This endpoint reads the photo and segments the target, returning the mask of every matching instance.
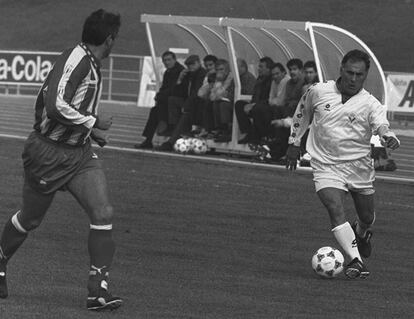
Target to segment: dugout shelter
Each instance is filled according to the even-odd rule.
[[[365,88],[383,103],[387,104],[387,93],[384,73],[376,57],[366,44],[355,35],[337,26],[321,23],[292,21],[205,17],[158,15],[143,14],[140,19],[145,25],[158,88],[161,81],[160,57],[164,51],[171,50],[183,58],[189,54],[198,54],[201,59],[208,54],[213,54],[220,58],[229,59],[235,82],[235,101],[248,98],[240,95],[240,84],[237,66],[237,58],[245,59],[251,72],[255,74],[258,60],[265,56],[269,56],[275,61],[284,64],[291,58],[299,58],[304,62],[312,59],[316,62],[319,81],[332,80],[338,78],[340,62],[345,53],[353,49],[359,49],[368,53],[371,58],[371,65]],[[220,144],[209,142],[209,146],[227,151],[242,152],[246,150],[246,146],[238,144],[238,128],[237,121],[234,114],[232,139],[230,143]]]

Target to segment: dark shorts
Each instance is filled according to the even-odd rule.
[[[48,194],[61,190],[65,190],[65,185],[75,176],[89,170],[97,169],[101,169],[101,162],[93,151],[90,143],[80,146],[73,146],[57,143],[42,136],[36,132],[32,132],[26,140],[22,156],[25,175],[25,180],[32,188],[41,193]]]

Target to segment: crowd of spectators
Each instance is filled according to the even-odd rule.
[[[167,140],[157,149],[167,151],[173,150],[174,142],[182,136],[191,136],[212,139],[217,143],[229,143],[232,137],[233,115],[234,109],[239,129],[238,144],[259,145],[263,143],[270,145],[272,158],[277,160],[285,156],[290,130],[291,118],[301,97],[310,85],[318,81],[316,65],[314,61],[308,61],[304,64],[300,59],[295,58],[288,61],[286,67],[281,63],[275,62],[269,57],[263,57],[258,61],[257,70],[257,78],[249,71],[246,61],[242,59],[237,59],[237,64],[241,88],[241,96],[250,98],[234,101],[234,78],[228,61],[211,55],[205,56],[202,63],[198,55],[190,55],[184,60],[185,67],[178,62],[175,54],[167,50],[162,56],[162,61],[166,69],[161,86],[155,97],[155,105],[151,110],[142,135],[146,138],[143,142],[134,146],[137,148],[150,149],[154,147],[152,141],[155,134],[168,136]]]

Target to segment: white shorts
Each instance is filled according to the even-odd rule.
[[[357,192],[364,195],[369,195],[374,193],[373,181],[375,180],[375,172],[371,157],[367,156],[357,160],[344,162],[339,164],[325,164],[313,159],[311,161],[311,165],[313,172],[316,192],[324,188],[335,188],[347,191]]]

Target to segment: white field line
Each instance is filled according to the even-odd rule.
[[[285,166],[281,166],[269,164],[252,162],[229,159],[217,158],[200,156],[192,155],[183,155],[174,153],[166,152],[162,152],[142,150],[131,148],[112,146],[107,146],[104,148],[111,150],[121,151],[131,153],[137,153],[153,155],[171,157],[192,159],[201,161],[212,162],[219,162],[224,163],[235,164],[245,166],[253,166],[273,169],[280,170],[286,170]],[[375,179],[380,180],[408,184],[414,184],[414,178],[405,178],[394,176],[386,176],[377,174]],[[17,135],[5,134],[0,134],[0,137],[10,138],[22,140],[27,138],[22,136]],[[300,173],[310,174],[312,171],[310,167],[300,167],[296,170]],[[406,171],[411,173],[411,171]]]

